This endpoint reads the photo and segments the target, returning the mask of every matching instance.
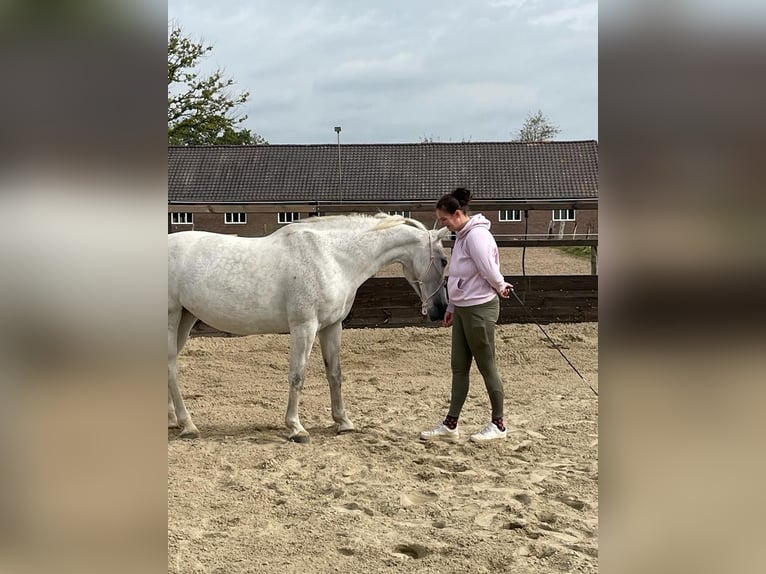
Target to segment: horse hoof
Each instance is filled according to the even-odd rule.
[[[199,438],[200,434],[198,430],[196,429],[189,431],[185,431],[180,434],[181,439],[194,439]]]
[[[301,444],[305,444],[309,442],[309,436],[307,435],[294,435],[296,436],[289,437],[289,441]]]
[[[350,426],[338,428],[337,434],[345,434],[354,432],[356,430],[354,426]]]

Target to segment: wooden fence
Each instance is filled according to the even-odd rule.
[[[501,299],[499,324],[532,322],[530,315],[540,323],[565,322],[596,322],[598,318],[598,276],[592,275],[539,276],[506,276],[506,280],[513,285],[517,295],[524,303],[524,308],[513,296],[507,300]],[[343,322],[344,328],[427,326],[439,325],[421,316],[421,304],[419,298],[405,279],[400,277],[370,278],[359,289],[350,313]],[[226,335],[198,321],[191,335]]]
[[[584,322],[597,321],[597,276],[587,275],[570,276],[507,276],[505,280],[514,285],[514,290],[529,312],[528,314],[515,298],[501,301],[499,323],[525,323],[531,321],[529,313],[540,323],[563,322]],[[354,306],[344,322],[345,328],[380,327],[399,327],[417,325],[425,326],[434,324],[420,314],[420,300],[404,278],[373,278],[364,283],[358,291]]]

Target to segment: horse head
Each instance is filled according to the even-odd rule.
[[[403,265],[403,269],[405,277],[419,295],[422,303],[422,314],[427,315],[432,322],[442,320],[445,314],[448,301],[445,283],[445,272],[448,261],[442,242],[449,234],[449,230],[445,227],[437,230],[426,231],[427,239],[412,257],[411,266]]]

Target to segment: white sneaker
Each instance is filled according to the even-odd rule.
[[[507,431],[501,431],[492,421],[485,426],[483,430],[470,436],[470,440],[473,442],[482,442],[500,439],[506,439]]]
[[[456,442],[459,437],[458,426],[453,430],[442,423],[433,429],[420,432],[420,440],[428,440],[437,439],[446,440],[452,442]]]

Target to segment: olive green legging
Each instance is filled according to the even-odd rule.
[[[484,380],[492,408],[492,419],[503,417],[504,390],[502,381],[496,367],[494,333],[499,314],[499,297],[486,303],[468,307],[455,307],[453,315],[451,357],[452,379],[452,386],[449,416],[458,418],[467,396],[469,388],[469,375],[472,361],[475,357],[477,366]]]

